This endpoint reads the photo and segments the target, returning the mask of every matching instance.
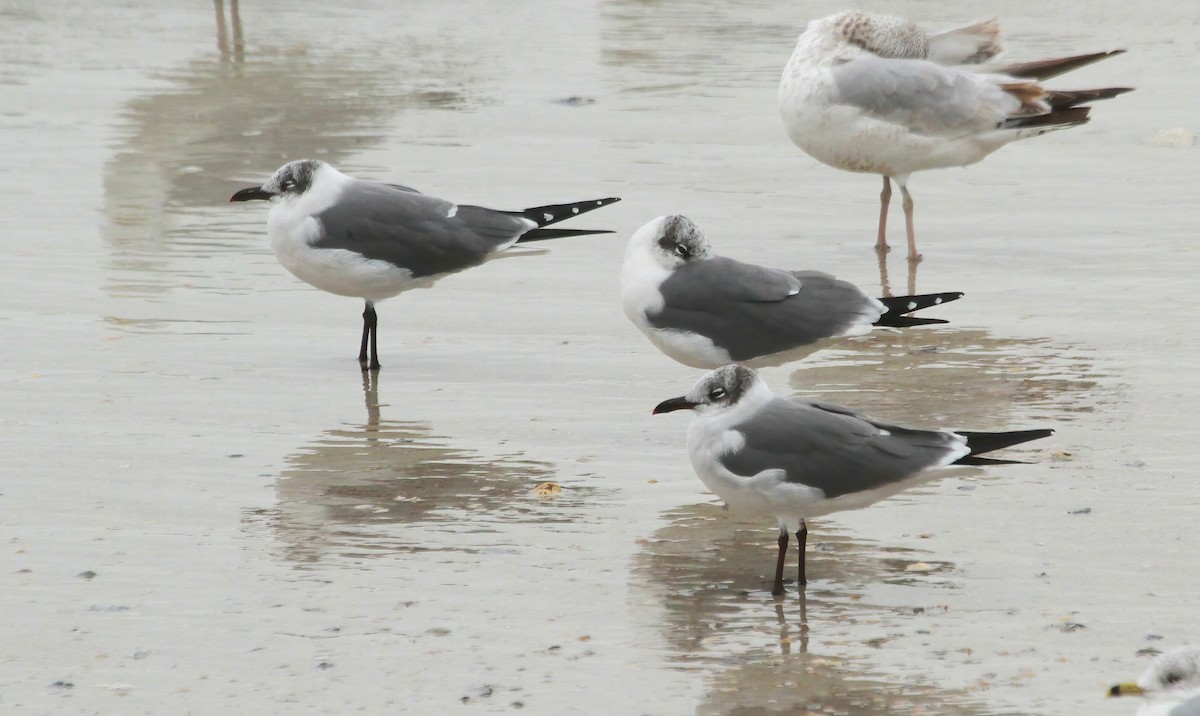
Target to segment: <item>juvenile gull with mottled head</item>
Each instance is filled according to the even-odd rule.
[[[910,262],[920,261],[913,222],[913,202],[906,186],[914,171],[973,164],[1010,142],[1086,123],[1090,108],[1082,104],[1131,91],[1122,87],[1068,91],[1047,90],[1039,82],[1121,52],[1104,52],[1015,64],[962,68],[988,62],[1002,51],[997,21],[989,20],[935,35],[927,35],[913,23],[902,18],[850,10],[809,23],[784,70],[778,92],[779,111],[791,140],[815,159],[838,169],[883,175],[876,251],[887,251],[886,222],[893,178],[902,192]]]

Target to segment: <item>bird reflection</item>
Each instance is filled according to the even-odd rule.
[[[726,669],[713,674],[705,700],[694,712],[701,716],[766,716],[772,714],[797,714],[801,716],[843,715],[848,716],[977,716],[994,713],[973,697],[960,691],[939,689],[925,684],[899,682],[871,671],[862,662],[804,651],[784,658],[770,658],[760,654],[735,668]]]
[[[891,297],[894,295],[891,289],[887,261],[888,252],[877,252],[878,265],[881,289],[881,295],[885,297]],[[917,273],[919,262],[905,261],[907,268],[906,295],[916,295]]]
[[[789,383],[797,394],[847,405],[897,423],[932,426],[949,421],[959,428],[977,430],[1014,429],[1014,423],[1040,414],[1059,423],[1071,421],[1075,414],[1092,412],[1112,389],[1109,375],[1095,365],[1095,356],[1085,348],[1056,345],[1047,339],[1015,339],[994,337],[984,330],[947,327],[935,330],[899,332],[875,331],[866,339],[853,337],[809,359],[808,363],[791,374]]]
[[[827,590],[812,582],[807,591],[778,601],[762,593],[762,585],[769,575],[731,568],[731,564],[764,564],[761,525],[740,521],[713,504],[683,506],[665,515],[670,523],[643,541],[634,562],[631,581],[635,598],[666,611],[652,618],[655,631],[666,641],[671,659],[685,669],[705,665],[712,668],[706,701],[695,710],[699,714],[986,714],[970,695],[904,681],[871,669],[868,658],[849,659],[813,651],[814,633],[845,635],[847,625],[878,619],[880,614],[894,611],[919,612],[925,607],[882,607],[872,601],[872,596],[919,582],[923,586],[947,585],[945,576],[954,572],[953,564],[937,563],[934,572],[916,576],[904,568],[925,556],[909,550],[890,550],[848,537],[836,529],[824,528],[812,556],[813,572],[827,576],[839,588]],[[874,644],[862,645],[866,654]]]
[[[593,490],[576,486],[550,501],[539,500],[532,489],[554,476],[550,464],[512,456],[496,458],[448,445],[450,439],[437,436],[426,423],[382,418],[377,373],[369,372],[363,376],[366,423],[347,424],[327,431],[310,445],[288,458],[288,466],[277,479],[278,507],[265,516],[285,546],[285,558],[305,564],[332,557],[360,558],[406,551],[450,550],[475,552],[496,539],[481,539],[480,534],[498,532],[502,523],[529,522],[540,525],[568,523],[581,519],[582,506]]]
[[[777,603],[762,590],[770,575],[756,570],[767,563],[764,545],[773,543],[762,536],[775,530],[764,530],[762,523],[731,514],[716,504],[696,504],[675,509],[666,515],[670,523],[643,541],[635,561],[634,578],[653,594],[653,602],[665,605],[672,625],[667,636],[678,653],[692,653],[702,646],[706,650],[725,637],[736,642],[747,629],[761,631],[764,611]],[[791,621],[805,625],[809,601],[819,605],[823,618],[844,619],[869,606],[861,591],[875,585],[944,584],[956,568],[951,563],[931,561],[925,556],[903,548],[887,547],[849,538],[837,527],[813,520],[820,525],[819,538],[810,544],[810,573],[819,577],[808,585],[807,600],[789,597],[779,604]],[[918,575],[906,569],[917,560],[930,564],[930,571]]]
[[[213,0],[217,23],[217,44],[223,65],[232,62],[240,65],[244,63],[244,43],[239,8],[239,0],[230,0],[229,24],[232,28],[232,41],[226,22],[223,0]]]

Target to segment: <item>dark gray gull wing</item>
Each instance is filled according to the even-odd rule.
[[[459,205],[404,188],[369,182],[355,182],[344,190],[338,202],[315,216],[325,231],[313,244],[316,248],[349,250],[370,259],[383,260],[410,271],[415,279],[460,270],[483,263],[490,254],[510,244],[534,226],[528,219],[476,206]]]
[[[718,458],[732,473],[748,477],[773,469],[784,470],[787,481],[819,489],[829,498],[871,490],[902,481],[930,468],[949,463],[965,453],[965,439],[948,432],[909,429],[877,422],[847,408],[797,399],[774,398],[748,420],[732,428],[744,436],[745,442],[741,449]]]
[[[824,273],[813,271],[791,272],[747,264],[723,257],[713,258],[685,263],[659,286],[665,304],[660,311],[647,313],[647,319],[655,328],[691,332],[707,337],[717,346],[727,351],[734,361],[744,361],[797,348],[821,339],[841,335],[857,324],[871,324],[882,312],[878,304],[854,285]]]

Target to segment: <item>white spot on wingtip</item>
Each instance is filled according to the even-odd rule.
[[[448,211],[446,215],[447,218],[453,218],[457,213],[458,209],[458,205],[452,205]]]
[[[577,207],[573,207],[572,209],[572,213],[574,214],[578,214],[579,212],[579,208]]]
[[[878,435],[882,437],[886,437],[891,435],[892,434],[888,431],[884,429],[879,429]]]
[[[543,217],[545,221],[549,222],[550,221],[554,218],[552,214],[548,213],[543,213]]]
[[[915,303],[910,301],[907,305],[907,309],[910,310],[916,309],[917,305],[916,301]]]
[[[599,201],[599,200],[595,202],[597,206],[601,206],[603,205],[603,201]]]
[[[943,300],[939,297],[934,300],[935,305],[940,304],[942,301]]]

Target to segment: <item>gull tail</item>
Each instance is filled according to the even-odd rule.
[[[504,213],[525,218],[537,223],[538,227],[527,232],[518,239],[518,243],[573,236],[608,233],[614,233],[609,230],[596,230],[546,229],[545,227],[573,217],[621,201],[616,197],[594,200],[590,200],[564,204],[548,205],[530,208],[524,210]]]
[[[1001,66],[993,69],[994,72],[1023,80],[1000,85],[1002,89],[1022,102],[1020,109],[1000,124],[1001,129],[1017,129],[1019,138],[1037,136],[1052,131],[1080,125],[1088,122],[1090,109],[1085,103],[1112,98],[1134,90],[1128,87],[1114,87],[1077,90],[1050,90],[1041,86],[1041,81],[1085,66],[1114,55],[1121,54],[1124,49]]]
[[[981,454],[1009,447],[1053,435],[1055,431],[1048,429],[1036,429],[1032,430],[999,432],[981,432],[953,431],[958,435],[967,439],[967,446],[972,452],[959,460],[954,464],[969,465],[1022,464],[1021,461],[1005,460],[981,457]]]
[[[1081,125],[1089,121],[1090,106],[1076,106],[1088,102],[1111,98],[1133,91],[1131,87],[1114,87],[1085,90],[1067,91],[1056,90],[1046,91],[1038,100],[1049,106],[1050,111],[1030,116],[1016,117],[1005,120],[1002,126],[1007,129],[1017,129],[1022,136],[1037,136],[1047,132]]]
[[[888,310],[876,321],[874,325],[886,327],[907,327],[920,325],[941,324],[948,322],[941,319],[921,318],[904,315],[912,312],[960,299],[965,295],[961,292],[942,293],[892,297],[886,297],[878,299]]]
[[[1124,53],[1123,49],[1099,52],[1073,56],[1018,63],[991,68],[993,72],[1013,77],[1040,80],[1049,79],[1085,66],[1106,58]]]

